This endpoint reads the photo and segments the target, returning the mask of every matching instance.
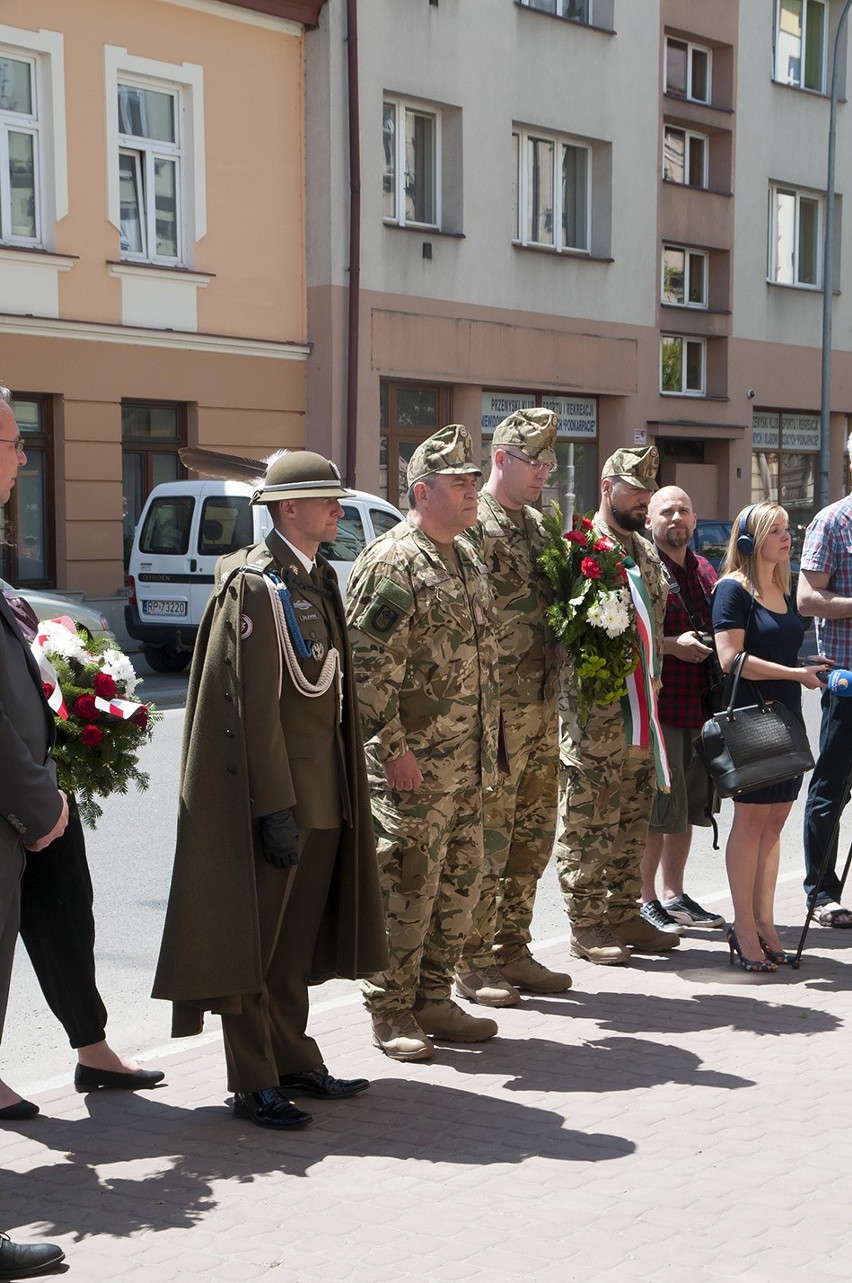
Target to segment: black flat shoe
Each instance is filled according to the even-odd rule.
[[[312,1116],[300,1110],[275,1088],[256,1092],[234,1093],[233,1115],[238,1119],[247,1119],[259,1126],[274,1129],[287,1129],[305,1126],[312,1121]]]
[[[0,1238],[0,1279],[22,1279],[51,1268],[64,1260],[65,1255],[63,1250],[57,1246],[49,1243],[19,1244],[12,1242],[4,1233]]]
[[[21,1121],[35,1118],[39,1113],[39,1107],[32,1102],[23,1099],[11,1105],[0,1109],[0,1121]]]
[[[306,1094],[314,1097],[330,1099],[339,1099],[359,1093],[367,1089],[371,1085],[367,1079],[344,1080],[333,1077],[323,1064],[313,1069],[305,1072],[282,1075],[279,1080],[281,1087],[295,1095]]]
[[[139,1069],[135,1071],[111,1071],[89,1067],[78,1063],[75,1069],[74,1084],[77,1091],[82,1092],[100,1088],[135,1090],[152,1088],[165,1077],[164,1071]]]

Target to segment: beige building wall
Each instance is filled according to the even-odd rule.
[[[121,403],[124,398],[177,403],[186,409],[187,444],[261,456],[284,445],[303,445],[307,346],[304,210],[304,26],[267,10],[316,15],[319,4],[149,0],[125,4],[101,0],[6,0],[0,10],[0,50],[38,58],[41,98],[42,205],[58,214],[45,220],[40,246],[20,246],[0,237],[0,375],[16,392],[48,395],[53,413],[55,585],[102,596],[117,595],[123,588]],[[116,77],[181,93],[183,256],[176,264],[128,261],[119,244]]]

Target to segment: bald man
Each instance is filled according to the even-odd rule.
[[[706,773],[691,745],[705,719],[704,698],[709,685],[713,648],[706,643],[711,634],[710,595],[717,576],[711,564],[688,547],[698,521],[689,496],[679,486],[667,486],[650,496],[647,523],[659,554],[672,582],[664,619],[662,686],[658,704],[671,772],[671,793],[657,793],[642,863],[642,916],[659,929],[681,934],[684,927],[715,927],[724,925],[724,918],[704,908],[684,892],[684,875],[694,825],[710,826],[709,787]],[[662,900],[657,897],[655,885],[658,867],[662,877]]]

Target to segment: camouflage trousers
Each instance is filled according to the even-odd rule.
[[[654,763],[651,754],[636,755],[627,745],[620,708],[593,710],[586,727],[580,728],[561,706],[559,806],[556,853],[558,877],[572,925],[617,924],[637,915],[641,886],[640,861],[644,851],[656,788]]]
[[[412,1011],[416,999],[449,999],[453,972],[470,928],[472,911],[478,897],[483,863],[482,788],[465,783],[455,788],[450,781],[445,790],[404,794],[373,788],[372,805],[390,960],[389,969],[362,982],[365,1004],[371,1012]]]
[[[514,961],[523,954],[530,941],[534,901],[538,883],[552,853],[555,834],[558,772],[558,733],[555,701],[547,701],[503,706],[504,729],[510,767],[510,776],[498,775],[498,785],[485,795],[483,816],[485,856],[481,889],[459,969],[466,972]]]

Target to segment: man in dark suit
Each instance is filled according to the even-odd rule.
[[[45,699],[38,670],[2,594],[0,593],[0,834],[0,1039],[5,1017],[20,910],[20,886],[26,851],[39,852],[64,831],[69,816],[66,797],[56,786],[55,771],[49,757],[53,736],[53,718]],[[27,460],[7,389],[0,389],[0,507],[8,502],[20,468]],[[16,1277],[57,1264],[65,1254],[52,1244],[18,1245],[0,1235],[0,1277]],[[0,1081],[0,1120],[20,1120],[35,1116],[39,1110]]]
[[[204,1009],[222,1014],[229,1088],[234,1091],[234,1116],[276,1129],[305,1125],[311,1117],[290,1102],[288,1094],[334,1099],[355,1094],[370,1085],[364,1079],[340,1080],[328,1073],[316,1042],[307,1036],[308,986],[334,976],[363,977],[387,965],[385,935],[356,696],[342,605],[334,573],[318,552],[321,543],[334,541],[345,490],[333,463],[310,451],[292,451],[273,460],[252,501],[270,506],[275,527],[264,542],[223,558],[216,567],[216,585],[196,642],[187,703],[176,860],[154,995],[174,1001],[174,1035],[197,1033]]]

